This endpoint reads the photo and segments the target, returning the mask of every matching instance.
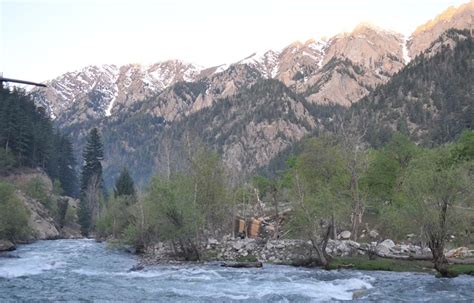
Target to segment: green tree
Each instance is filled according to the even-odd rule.
[[[331,259],[326,252],[326,248],[329,238],[335,235],[337,222],[349,217],[351,201],[349,188],[350,176],[346,168],[346,161],[341,147],[332,138],[324,137],[317,139],[312,139],[308,141],[295,166],[291,172],[293,180],[293,191],[294,215],[292,219],[292,224],[299,235],[311,241],[313,247],[316,252],[319,262],[325,267],[329,266]]]
[[[103,149],[100,135],[97,128],[93,128],[88,135],[83,153],[83,158],[84,164],[82,168],[81,179],[81,186],[79,220],[83,234],[87,235],[93,228],[99,212],[100,202],[102,199],[103,186],[102,175],[102,171]]]
[[[136,193],[135,189],[134,182],[129,173],[127,168],[124,167],[118,178],[115,183],[114,194],[115,197],[124,196],[130,196],[135,197]]]
[[[200,256],[197,242],[200,230],[198,228],[203,225],[204,217],[202,213],[194,207],[195,196],[193,183],[193,179],[187,176],[181,175],[173,175],[170,180],[158,177],[154,177],[150,183],[144,199],[145,215],[145,220],[146,224],[145,229],[146,233],[145,238],[147,242],[160,240],[165,241],[171,241],[179,255],[188,260],[198,260]]]
[[[0,239],[7,239],[13,242],[26,239],[30,233],[30,230],[28,226],[28,219],[29,217],[28,212],[19,199],[15,195],[15,188],[8,183],[0,182]]]
[[[443,276],[450,276],[444,251],[445,245],[448,235],[460,230],[459,225],[465,222],[470,222],[466,217],[465,207],[472,207],[472,173],[473,163],[466,162],[459,165],[451,165],[448,160],[450,155],[448,148],[441,148],[437,150],[425,151],[421,156],[413,160],[406,172],[406,178],[403,184],[403,202],[396,207],[399,216],[405,216],[412,222],[422,229],[422,234],[425,238],[432,252],[435,269]]]
[[[410,162],[420,152],[415,144],[409,140],[407,136],[399,133],[395,133],[390,140],[381,150],[373,151],[365,180],[369,189],[369,195],[372,202],[372,207],[378,208],[383,203],[392,202],[400,191],[403,180],[403,172],[408,166]]]
[[[71,141],[68,137],[63,135],[59,135],[59,140],[58,144],[59,149],[58,166],[58,178],[61,183],[65,195],[73,197],[77,197],[77,187],[78,183],[77,178],[75,167],[76,167],[76,161],[74,157],[74,153]]]

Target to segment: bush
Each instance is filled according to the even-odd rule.
[[[77,212],[75,208],[74,208],[70,205],[69,204],[66,213],[65,218],[64,220],[66,225],[71,222],[76,222],[77,220]]]
[[[14,155],[11,153],[2,148],[0,150],[0,175],[9,173],[16,165],[16,161]]]
[[[25,193],[30,197],[37,200],[43,204],[48,210],[52,211],[56,211],[57,206],[51,198],[47,191],[46,186],[42,180],[38,177],[32,179],[26,184],[25,189]]]
[[[6,239],[13,242],[27,238],[31,232],[28,226],[29,215],[27,210],[20,200],[15,195],[15,188],[8,183],[0,182],[0,239]]]

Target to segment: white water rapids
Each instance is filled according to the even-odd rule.
[[[156,302],[322,302],[352,300],[354,292],[358,292],[365,301],[413,301],[441,302],[463,300],[474,301],[474,277],[464,276],[453,279],[438,279],[429,274],[377,272],[365,272],[349,270],[329,271],[271,265],[265,264],[262,269],[236,269],[220,267],[218,263],[213,264],[163,265],[148,267],[142,271],[132,272],[127,271],[138,262],[136,257],[125,253],[107,249],[105,245],[89,240],[59,240],[55,241],[40,241],[33,244],[20,246],[17,251],[0,255],[0,302],[19,301],[121,301],[133,302],[148,300]]]

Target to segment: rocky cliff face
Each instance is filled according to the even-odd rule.
[[[471,1],[459,7],[450,7],[435,18],[420,26],[419,26],[411,36],[407,44],[410,57],[414,57],[426,49],[444,32],[451,28],[458,29],[472,29],[474,25],[474,1],[472,0]]]
[[[53,195],[53,185],[49,177],[42,171],[34,169],[22,169],[0,179],[1,180],[13,184],[17,189],[15,194],[23,204],[29,213],[28,227],[32,230],[29,239],[24,239],[29,241],[36,240],[42,240],[64,238],[81,238],[80,227],[77,223],[76,211],[78,207],[78,201],[70,197]],[[51,210],[46,207],[44,203],[33,197],[29,194],[27,189],[29,185],[31,186],[32,182],[40,182],[44,188],[44,191],[49,199],[61,199],[68,202],[66,203],[71,210],[71,221],[66,222],[63,226],[53,217],[55,217]]]

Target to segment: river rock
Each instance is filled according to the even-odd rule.
[[[338,238],[343,239],[350,239],[351,235],[351,232],[346,230],[344,231],[343,231],[339,234]]]
[[[368,292],[364,289],[354,290],[352,297],[352,300],[356,300],[360,299],[366,295],[367,293]]]
[[[127,271],[129,272],[140,271],[144,269],[144,265],[138,264],[136,265],[135,265]]]
[[[244,241],[237,240],[239,241],[234,242],[232,247],[233,247],[234,250],[238,251],[242,249],[245,245],[243,242]]]
[[[12,251],[16,249],[15,245],[11,242],[7,240],[0,240],[0,251]]]
[[[469,250],[469,248],[465,247],[460,247],[458,248],[452,249],[447,252],[446,252],[445,256],[448,258],[461,258],[472,257],[474,252],[473,250]]]
[[[219,241],[213,238],[209,238],[211,239],[208,239],[208,244],[212,246],[215,246],[219,244]]]
[[[387,239],[385,240],[379,244],[382,245],[383,245],[389,248],[393,248],[395,245],[394,241],[390,239]]]
[[[388,239],[385,240],[377,245],[376,247],[376,251],[377,253],[382,255],[386,255],[390,254],[392,250],[395,246],[395,244],[392,240]]]
[[[373,239],[377,238],[379,235],[379,233],[375,230],[371,230],[369,233],[369,237]]]
[[[225,267],[238,268],[259,268],[263,267],[263,266],[262,262],[226,262],[221,265],[221,266]]]

